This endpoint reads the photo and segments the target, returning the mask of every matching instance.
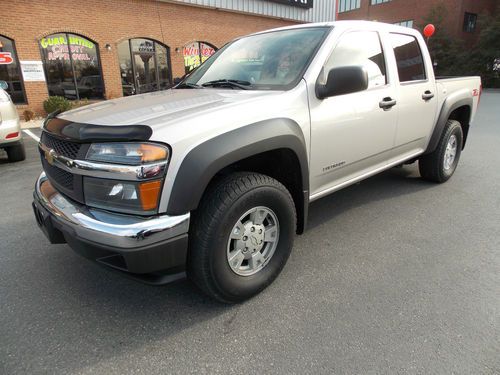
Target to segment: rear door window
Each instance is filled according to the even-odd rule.
[[[415,37],[408,35],[394,33],[390,33],[390,41],[395,55],[398,73],[400,82],[407,82],[418,81],[427,79],[422,53],[418,42]]]

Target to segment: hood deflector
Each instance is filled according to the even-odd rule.
[[[77,123],[52,116],[48,116],[44,124],[43,130],[57,137],[67,140],[80,143],[101,142],[132,141],[144,141],[149,139],[152,134],[152,129],[146,125],[121,125],[115,126],[97,125],[82,123]]]

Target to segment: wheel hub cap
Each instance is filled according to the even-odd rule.
[[[266,207],[256,207],[243,214],[234,226],[231,232],[227,247],[227,259],[232,271],[241,276],[250,276],[263,269],[267,264],[271,258],[277,246],[279,234],[279,225],[278,220],[274,212],[270,209]]]
[[[457,148],[457,139],[455,135],[452,135],[448,141],[445,152],[444,159],[444,169],[447,170],[451,169],[453,165],[456,156]]]

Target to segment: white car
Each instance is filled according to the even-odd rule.
[[[9,161],[14,162],[25,160],[25,149],[23,144],[19,118],[16,108],[9,95],[5,90],[9,87],[6,81],[0,81],[0,148],[6,150]]]

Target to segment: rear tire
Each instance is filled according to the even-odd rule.
[[[25,156],[26,157],[24,144],[21,142],[22,143],[16,145],[7,147],[6,150],[8,156],[8,160],[11,162],[17,162],[25,160]]]
[[[296,213],[293,200],[287,189],[278,181],[262,174],[241,172],[232,174],[224,178],[210,188],[200,204],[190,232],[190,244],[187,263],[189,278],[203,291],[210,296],[222,302],[233,303],[244,301],[266,288],[278,275],[284,266],[290,254],[296,229]]]
[[[460,158],[463,142],[463,134],[461,126],[459,122],[455,120],[448,120],[437,146],[433,152],[422,156],[419,160],[419,170],[422,177],[427,180],[439,183],[442,183],[448,180],[453,174],[456,169]]]

